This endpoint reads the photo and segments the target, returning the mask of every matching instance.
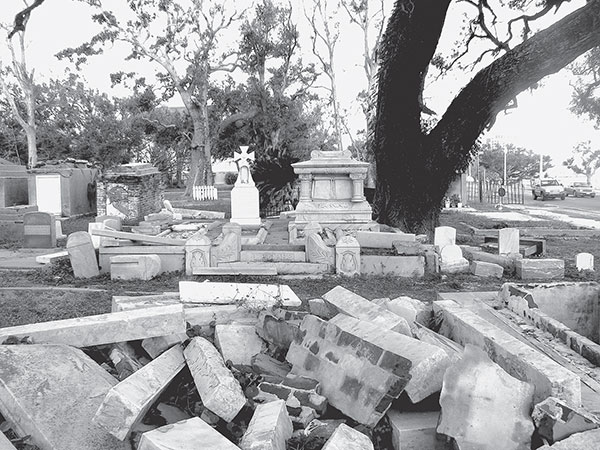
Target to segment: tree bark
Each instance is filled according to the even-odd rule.
[[[431,232],[437,221],[443,198],[454,178],[465,169],[472,156],[473,145],[481,133],[517,94],[530,87],[546,76],[558,71],[588,50],[600,44],[600,0],[591,0],[586,5],[512,49],[483,69],[459,93],[435,128],[427,135],[421,130],[419,101],[420,82],[435,50],[445,18],[449,1],[425,0],[418,1],[399,0],[390,21],[383,42],[382,61],[375,133],[375,147],[378,181],[374,208],[378,221],[415,232]]]

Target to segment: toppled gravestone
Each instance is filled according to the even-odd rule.
[[[532,415],[533,420],[536,426],[539,435],[550,442],[560,441],[573,434],[597,428],[600,428],[600,420],[596,417],[583,409],[573,406],[567,405],[566,402],[554,397],[550,397],[545,400],[535,405]]]
[[[241,450],[286,450],[286,442],[292,435],[293,427],[286,408],[285,402],[281,400],[258,405],[250,422],[247,430],[240,443]]]
[[[0,350],[0,413],[17,427],[16,431],[20,436],[30,435],[32,444],[37,445],[42,450],[131,450],[130,443],[120,442],[106,431],[92,423],[92,419],[106,394],[117,382],[113,377],[79,349],[63,345],[1,345]]]
[[[206,339],[199,337],[194,337],[184,351],[185,358],[204,406],[217,415],[227,421],[231,421],[236,416],[246,403],[246,399],[239,383],[225,365],[222,357],[214,346]]]
[[[293,372],[318,380],[323,394],[333,406],[354,419],[368,426],[374,426],[385,413],[393,401],[405,389],[410,399],[415,403],[440,390],[443,374],[449,363],[448,357],[444,351],[434,346],[383,328],[370,322],[339,314],[327,323],[313,315],[305,316],[300,329],[304,339],[293,342],[285,358],[293,364]]]
[[[453,365],[446,371],[440,399],[442,410],[441,419],[437,432],[454,438],[459,449],[498,450],[529,450],[534,427],[529,414],[533,399],[533,387],[512,377],[491,361],[485,352],[471,345],[467,345],[461,361]]]

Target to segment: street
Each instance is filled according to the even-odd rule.
[[[600,218],[600,197],[596,196],[595,198],[585,197],[577,198],[569,196],[564,200],[557,199],[539,200],[534,200],[530,191],[526,191],[524,205],[529,208],[552,208],[553,211],[566,214],[573,213],[585,214],[591,218]]]

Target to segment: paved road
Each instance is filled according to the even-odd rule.
[[[525,206],[531,208],[536,208],[543,209],[548,208],[561,213],[576,213],[583,214],[592,218],[600,218],[600,197],[591,198],[587,197],[581,198],[567,197],[564,201],[559,199],[539,200],[534,200],[530,192],[525,192]]]

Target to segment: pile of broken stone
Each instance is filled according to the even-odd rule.
[[[373,429],[391,429],[392,449],[561,449],[594,448],[600,438],[600,420],[577,405],[576,389],[568,383],[555,383],[560,374],[553,374],[547,386],[542,374],[536,384],[522,379],[534,378],[524,368],[521,381],[505,371],[511,356],[491,357],[495,344],[481,338],[481,345],[460,345],[449,338],[470,327],[467,314],[451,333],[434,332],[432,322],[454,308],[443,301],[436,306],[407,297],[368,300],[340,286],[303,304],[288,286],[181,281],[178,293],[113,298],[113,313],[0,329],[0,412],[20,436],[31,435],[30,442],[43,450],[107,449],[172,450],[197,448],[223,450],[240,448],[284,450],[294,443],[320,438],[324,450],[388,448]],[[163,424],[148,425],[148,415],[170,408],[162,403],[165,391],[186,377],[191,378],[200,403],[193,416],[180,411],[163,416]],[[108,347],[110,357],[105,363],[90,355]],[[432,411],[417,412],[423,404],[438,404]],[[0,449],[13,448],[8,440],[4,446],[0,432]],[[450,318],[440,332],[452,326]],[[237,427],[239,434],[223,432]],[[26,341],[28,345],[6,345]]]

